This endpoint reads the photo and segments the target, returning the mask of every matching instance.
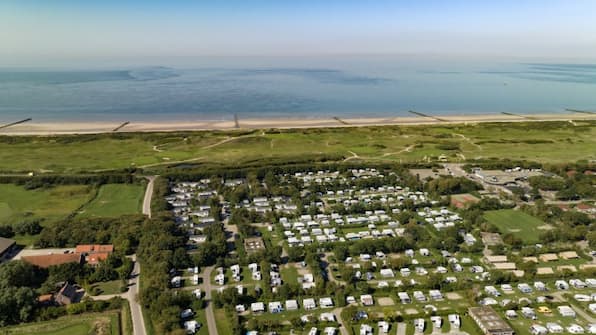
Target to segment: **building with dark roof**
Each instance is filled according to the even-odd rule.
[[[69,284],[70,283],[66,283],[55,296],[54,299],[57,304],[62,305],[66,305],[78,302],[78,295],[77,290],[74,286]]]
[[[16,244],[15,240],[9,239],[8,238],[0,237],[0,262],[8,258],[15,249],[16,248]]]

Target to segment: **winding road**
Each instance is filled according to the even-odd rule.
[[[151,218],[151,201],[152,199],[154,182],[157,176],[149,176],[145,178],[147,178],[148,182],[143,202],[142,213],[150,218]]]

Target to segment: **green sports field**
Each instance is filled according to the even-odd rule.
[[[144,186],[135,184],[108,184],[101,186],[95,198],[81,209],[79,213],[79,217],[117,217],[123,215],[140,213],[144,194]]]
[[[488,222],[497,226],[502,234],[512,233],[527,243],[535,243],[539,242],[538,237],[541,231],[546,225],[544,222],[536,218],[518,210],[507,209],[505,210],[487,211],[484,216]]]

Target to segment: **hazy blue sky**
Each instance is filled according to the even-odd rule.
[[[350,54],[404,54],[493,58],[562,59],[584,61],[596,60],[596,0],[509,0],[489,1],[479,0],[441,1],[357,0],[312,0],[166,1],[150,0],[134,1],[98,0],[0,0],[0,66],[40,66],[75,63],[192,63],[196,56],[268,56]]]

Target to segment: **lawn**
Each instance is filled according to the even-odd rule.
[[[542,221],[523,212],[516,210],[509,209],[505,210],[487,211],[484,216],[488,222],[496,226],[502,234],[512,233],[520,238],[526,243],[535,243],[539,242],[538,236],[541,228],[543,228],[546,224]]]
[[[116,217],[127,214],[135,214],[141,212],[142,203],[144,195],[144,186],[135,184],[107,184],[101,186],[96,197],[80,210],[79,217]]]
[[[194,319],[201,324],[201,326],[199,330],[195,335],[207,335],[209,334],[206,317],[205,310],[204,309],[196,311],[196,315]]]
[[[35,323],[29,323],[17,326],[4,328],[0,330],[0,334],[5,335],[87,335],[91,333],[99,333],[109,335],[119,335],[120,333],[118,324],[119,320],[118,315],[114,313],[103,313],[101,314],[87,314],[63,317],[55,320]]]
[[[9,141],[0,141],[0,171],[50,171],[60,172],[89,171],[135,167],[154,167],[175,162],[184,162],[237,165],[252,162],[269,162],[273,159],[303,159],[332,155],[337,159],[356,157],[366,161],[417,162],[442,155],[453,161],[464,159],[494,157],[554,163],[596,159],[596,154],[593,149],[596,145],[596,121],[579,121],[574,124],[566,122],[541,122],[539,126],[530,122],[407,126],[263,130],[235,130],[167,133],[131,133],[88,135],[14,137]],[[437,142],[447,142],[459,146],[458,150],[445,150],[436,147]]]
[[[121,293],[120,289],[122,285],[122,281],[120,280],[112,280],[112,281],[93,283],[95,284],[90,285],[90,289],[91,288],[97,287],[99,290],[99,295],[104,295],[119,294]]]
[[[217,330],[219,334],[231,334],[233,333],[231,324],[223,309],[214,309],[214,315],[215,317]]]

